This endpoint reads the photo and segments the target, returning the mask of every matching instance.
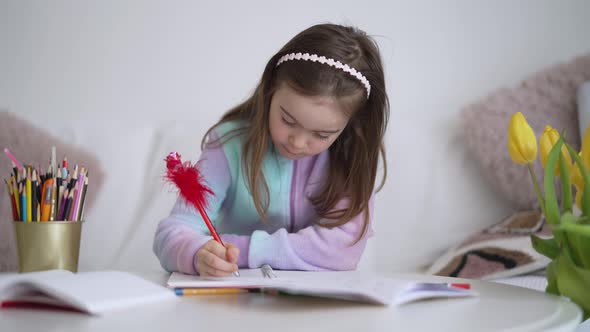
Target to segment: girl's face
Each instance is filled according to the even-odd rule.
[[[349,118],[342,105],[334,98],[321,96],[315,97],[303,96],[286,84],[281,84],[279,88],[274,94],[271,100],[269,119],[270,134],[275,148],[283,157],[294,160],[319,154],[329,148],[338,137],[347,125]]]

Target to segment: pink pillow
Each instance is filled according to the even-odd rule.
[[[566,130],[569,143],[578,149],[580,145],[580,137],[576,104],[576,95],[578,86],[590,79],[590,55],[585,55],[565,64],[557,65],[542,71],[525,80],[518,86],[507,89],[502,89],[483,99],[465,108],[462,113],[463,138],[468,150],[478,163],[493,189],[507,199],[516,210],[524,210],[537,208],[537,200],[527,167],[513,163],[507,151],[507,128],[511,115],[518,111],[523,113],[539,138],[545,125],[550,125],[560,131]],[[543,181],[543,170],[538,159],[533,168],[539,180]]]
[[[85,209],[91,209],[103,181],[104,173],[96,156],[82,148],[68,144],[51,135],[47,131],[37,127],[9,112],[0,112],[0,146],[2,150],[0,160],[0,178],[7,179],[12,172],[12,166],[10,161],[3,152],[4,147],[8,147],[21,163],[27,164],[32,163],[46,166],[50,156],[51,146],[56,146],[59,160],[66,155],[70,165],[78,164],[89,169],[90,181],[86,198]],[[0,198],[0,271],[13,271],[18,269],[18,262],[15,243],[11,209],[6,188],[3,188]]]

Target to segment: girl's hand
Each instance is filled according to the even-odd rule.
[[[239,254],[239,249],[230,243],[226,243],[225,247],[215,240],[210,240],[201,247],[196,253],[194,257],[196,264],[196,271],[202,276],[222,277],[231,275],[234,272],[238,270],[237,262]]]

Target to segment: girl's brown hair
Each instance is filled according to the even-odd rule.
[[[386,180],[386,161],[383,141],[389,115],[389,104],[385,87],[383,67],[378,47],[374,40],[356,28],[330,24],[321,24],[310,27],[294,37],[268,61],[261,79],[252,96],[226,113],[217,124],[208,130],[202,142],[202,147],[215,142],[206,142],[212,129],[224,122],[239,121],[243,126],[218,138],[224,142],[239,134],[243,140],[242,166],[248,180],[248,186],[259,216],[265,221],[269,202],[269,191],[261,166],[270,141],[269,124],[269,113],[271,98],[280,85],[285,83],[303,95],[312,96],[329,96],[346,102],[352,111],[347,126],[329,149],[329,167],[324,189],[316,196],[309,197],[320,219],[329,219],[333,221],[318,223],[326,227],[340,226],[365,211],[363,231],[359,235],[359,240],[366,232],[370,218],[368,206],[375,186],[380,156],[383,163],[383,175],[379,190]],[[348,65],[363,74],[372,86],[368,100],[365,88],[358,79],[343,71],[325,64],[299,60],[288,61],[276,67],[278,59],[283,55],[297,52],[321,55]],[[344,198],[348,199],[348,208],[336,209],[336,203]]]

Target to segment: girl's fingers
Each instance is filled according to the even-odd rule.
[[[207,276],[214,277],[225,277],[231,275],[231,273],[216,269],[206,265],[198,263],[200,266],[198,267],[199,273],[202,276],[209,277]]]
[[[225,259],[226,255],[226,248],[218,242],[214,240],[210,240],[204,245],[202,249],[204,249],[223,259]]]
[[[197,269],[200,275],[204,274],[214,276],[226,276],[237,270],[237,266],[235,263],[225,260],[226,254],[226,248],[216,242],[212,244],[209,242],[197,251]]]
[[[227,260],[232,263],[237,263],[239,255],[239,250],[237,247],[230,243],[226,243],[226,249],[227,247],[226,256]]]

